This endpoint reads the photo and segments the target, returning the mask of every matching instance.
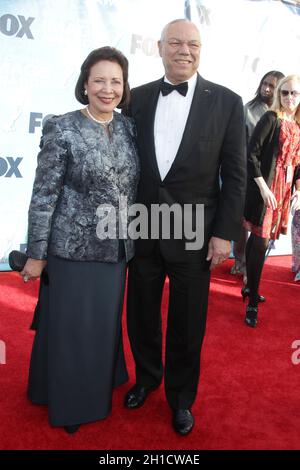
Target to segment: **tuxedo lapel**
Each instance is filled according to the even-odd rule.
[[[208,83],[198,74],[196,86],[190,110],[183,135],[180,145],[173,163],[165,179],[166,180],[172,176],[172,174],[185,158],[187,158],[199,138],[203,137],[207,137],[206,132],[206,127],[207,117],[211,111],[214,101],[214,94]]]

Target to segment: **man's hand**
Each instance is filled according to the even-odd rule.
[[[219,264],[220,264],[228,258],[230,254],[231,249],[231,245],[230,241],[226,240],[216,237],[212,237],[209,242],[208,247],[208,252],[206,260],[211,260],[211,264],[210,268],[211,270]]]

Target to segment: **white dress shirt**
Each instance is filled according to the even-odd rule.
[[[154,130],[154,134],[155,148],[157,163],[162,181],[169,171],[173,163],[183,136],[193,97],[196,85],[197,77],[197,72],[188,80],[188,91],[186,96],[183,96],[175,90],[164,97],[160,91],[155,115]],[[166,82],[171,83],[166,77],[163,78]]]

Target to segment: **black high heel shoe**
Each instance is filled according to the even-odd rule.
[[[241,289],[241,294],[243,298],[243,302],[245,302],[245,300],[248,296],[249,298],[250,290],[250,289],[246,286]],[[260,303],[262,303],[266,301],[266,299],[265,297],[258,294],[257,295],[257,301]]]
[[[255,328],[257,324],[257,317],[258,309],[259,308],[248,305],[246,309],[246,313],[245,320],[246,325],[250,327]]]

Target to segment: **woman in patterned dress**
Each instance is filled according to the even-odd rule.
[[[284,78],[279,82],[274,94],[274,102],[270,110],[265,113],[258,123],[251,138],[248,150],[248,184],[246,197],[244,226],[251,232],[246,248],[247,287],[243,296],[249,296],[249,301],[246,311],[245,323],[251,327],[257,326],[257,317],[259,297],[258,290],[267,248],[270,240],[278,239],[280,235],[287,233],[290,204],[292,200],[295,211],[300,208],[300,75],[291,75]]]

